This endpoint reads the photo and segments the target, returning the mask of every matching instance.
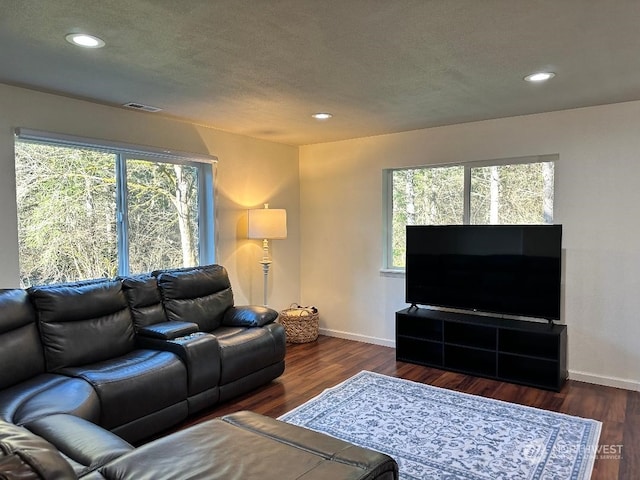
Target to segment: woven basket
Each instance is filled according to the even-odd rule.
[[[279,320],[285,329],[286,339],[288,343],[308,343],[316,340],[319,333],[319,319],[318,310],[314,307],[303,307],[293,303],[290,307],[280,312]]]

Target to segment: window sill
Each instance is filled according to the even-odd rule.
[[[388,269],[384,268],[380,270],[380,274],[382,277],[399,278],[404,278],[405,276],[405,270],[403,269]]]

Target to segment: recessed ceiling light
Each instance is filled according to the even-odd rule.
[[[86,48],[101,48],[105,46],[105,42],[101,39],[92,35],[75,33],[70,33],[65,37],[68,42],[74,45]]]
[[[331,113],[323,112],[320,112],[312,114],[312,117],[318,120],[326,120],[332,118],[333,115]]]
[[[551,72],[538,72],[525,76],[524,78],[525,81],[532,82],[534,83],[547,81],[555,76],[555,73]]]

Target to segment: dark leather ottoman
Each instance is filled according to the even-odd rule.
[[[295,479],[308,480],[346,479],[361,480],[392,480],[398,478],[397,464],[391,457],[309,430],[246,411],[202,423],[153,442],[128,453],[111,462],[85,478],[97,479],[104,478],[116,480],[200,479],[217,480],[291,480]]]

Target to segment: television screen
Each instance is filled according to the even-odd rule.
[[[406,245],[406,303],[556,320],[560,320],[561,248],[562,225],[456,225],[452,226],[407,226]]]

